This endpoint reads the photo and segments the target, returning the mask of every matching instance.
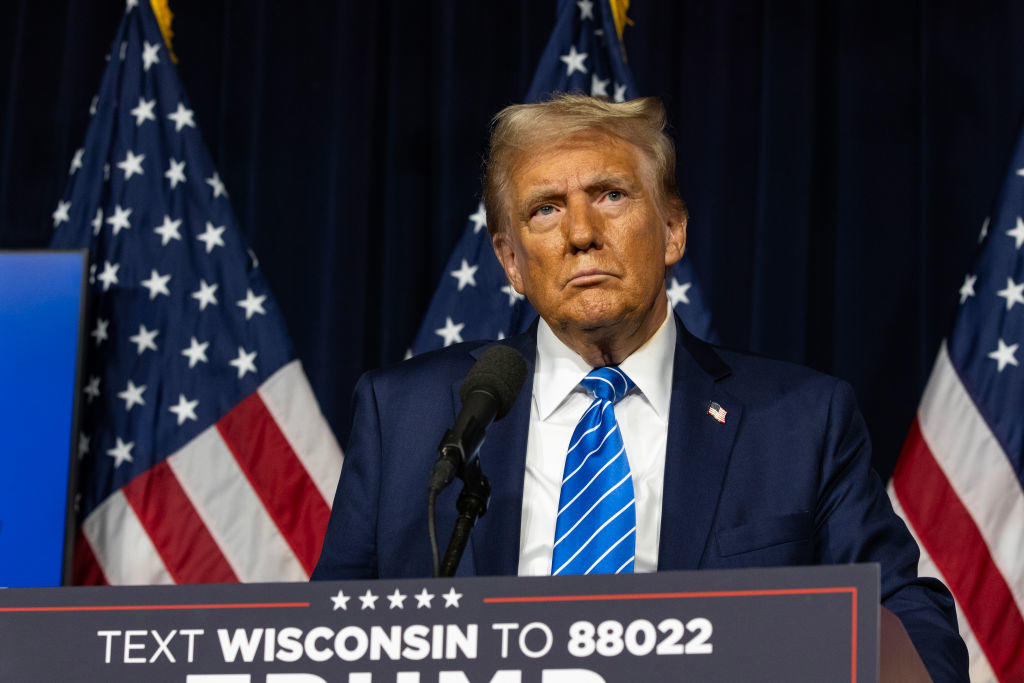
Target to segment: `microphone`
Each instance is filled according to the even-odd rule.
[[[446,431],[438,447],[439,457],[431,474],[428,486],[431,491],[438,492],[446,487],[476,453],[483,440],[485,430],[493,421],[501,419],[509,412],[526,379],[527,365],[522,355],[511,347],[498,344],[487,349],[468,373],[460,388],[462,408],[452,428]]]

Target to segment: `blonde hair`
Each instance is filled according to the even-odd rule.
[[[686,207],[678,192],[675,177],[675,148],[672,140],[664,131],[666,118],[664,106],[658,98],[646,97],[618,103],[578,94],[561,94],[541,103],[514,105],[504,108],[493,119],[483,190],[488,230],[492,236],[509,228],[508,188],[517,163],[522,153],[542,143],[550,143],[582,133],[597,133],[620,139],[641,149],[652,164],[659,198],[663,204],[681,212],[684,219],[687,215]]]

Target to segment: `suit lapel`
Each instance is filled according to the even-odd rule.
[[[698,569],[708,540],[732,447],[742,413],[742,404],[719,386],[718,382],[730,374],[730,369],[708,345],[692,336],[677,319],[677,340],[675,352],[669,426],[667,440],[658,569],[663,570]],[[725,411],[724,424],[708,413],[712,403],[718,403]]]

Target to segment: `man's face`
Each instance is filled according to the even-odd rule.
[[[597,134],[579,134],[551,147],[524,151],[514,171],[507,198],[510,231],[493,236],[494,248],[515,290],[526,296],[555,332],[633,334],[648,326],[651,335],[664,318],[667,307],[664,284],[665,269],[681,258],[685,241],[685,221],[681,212],[668,209],[659,203],[650,162],[638,148],[619,139]]]

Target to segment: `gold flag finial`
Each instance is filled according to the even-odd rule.
[[[173,50],[172,44],[173,32],[171,28],[171,23],[174,16],[169,7],[168,0],[151,0],[151,6],[158,22],[159,26],[172,61],[176,64],[178,60]]]
[[[627,25],[633,26],[633,21],[625,15],[629,8],[630,0],[609,0],[616,29],[620,42],[622,41],[624,28]]]

